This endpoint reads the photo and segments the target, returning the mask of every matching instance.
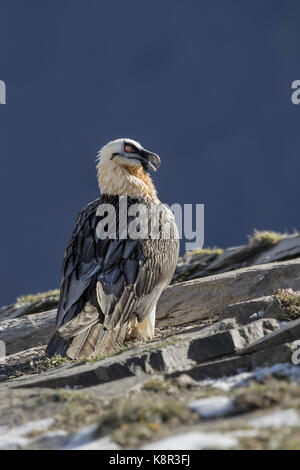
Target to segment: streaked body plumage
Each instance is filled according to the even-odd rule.
[[[50,357],[56,354],[66,355],[73,359],[95,356],[112,350],[116,342],[122,343],[127,335],[148,339],[154,335],[153,319],[157,302],[164,288],[169,284],[175,269],[178,256],[178,235],[173,213],[157,200],[155,191],[148,182],[148,174],[137,166],[123,168],[119,166],[130,183],[126,189],[121,191],[120,174],[117,181],[111,180],[115,185],[119,185],[119,189],[111,190],[107,178],[105,191],[100,198],[90,203],[78,214],[74,231],[66,248],[63,266],[60,296],[56,324],[56,331],[47,348],[47,353]],[[119,229],[119,214],[120,196],[126,199],[127,211],[127,225],[131,223],[130,206],[141,203],[148,214],[149,224],[151,220],[153,205],[159,206],[160,212],[158,235],[134,239],[128,234],[120,236]],[[97,213],[98,207],[103,204],[109,204],[115,208],[116,218],[116,239],[98,239],[97,226],[104,216]],[[132,186],[132,177],[145,181],[144,186],[149,189],[148,193],[136,191],[136,185]],[[162,237],[163,227],[167,219],[170,230],[168,239]],[[98,170],[103,177],[105,166],[98,165]]]

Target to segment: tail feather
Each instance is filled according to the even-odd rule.
[[[69,346],[69,342],[61,338],[56,334],[54,334],[50,340],[45,352],[46,356],[51,358],[57,355],[63,356],[63,357],[67,355],[67,350]]]
[[[119,326],[110,331],[105,329],[102,324],[99,323],[94,325],[80,334],[73,338],[71,343],[66,352],[66,355],[72,359],[96,358],[97,357],[115,351],[117,344],[122,344],[125,338],[126,330],[126,325]]]
[[[85,330],[80,334],[74,337],[67,351],[67,356],[73,359],[84,359],[90,357],[94,351],[96,343],[97,343],[98,337],[101,332],[102,324],[98,323],[93,325],[89,328]]]
[[[127,325],[123,324],[124,325],[119,325],[112,330],[108,330],[104,328],[100,331],[97,342],[95,345],[94,350],[91,357],[94,357],[115,351],[118,344],[123,344],[125,338]]]
[[[81,313],[70,321],[62,325],[58,328],[57,332],[50,341],[46,350],[46,354],[51,357],[57,355],[66,356],[74,360],[89,358],[94,358],[101,355],[113,352],[118,344],[122,344],[125,338],[128,324],[127,322],[112,329],[107,329],[103,324],[99,322],[99,315],[96,308],[90,304],[86,304]]]

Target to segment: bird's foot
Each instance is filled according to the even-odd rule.
[[[139,322],[133,330],[132,335],[133,338],[142,340],[147,341],[154,338],[154,333],[155,335],[154,329],[154,325],[151,321],[151,317],[147,317],[145,321]]]

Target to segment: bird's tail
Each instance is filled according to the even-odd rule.
[[[66,353],[69,346],[69,342],[68,341],[61,338],[55,333],[50,340],[45,352],[46,356],[51,358],[57,355],[64,356],[62,357],[66,356]]]
[[[118,325],[113,329],[106,329],[103,324],[99,322],[99,314],[96,308],[90,304],[86,304],[81,313],[68,322],[60,326],[55,334],[51,339],[46,350],[46,355],[50,357],[57,355],[66,356],[73,360],[89,358],[94,358],[101,355],[113,352],[119,343],[123,343],[127,329],[127,322],[122,325]]]
[[[124,340],[126,332],[126,324],[117,327],[112,330],[105,329],[101,323],[97,323],[73,338],[69,346],[66,351],[66,355],[70,358],[74,360],[89,358],[95,358],[112,352],[116,349],[117,345],[122,344]]]
[[[128,324],[118,326],[112,330],[105,329],[101,323],[96,323],[75,336],[68,339],[59,337],[57,333],[54,334],[49,343],[46,350],[46,355],[49,357],[53,357],[57,355],[66,356],[73,360],[92,358],[113,352],[124,341]]]

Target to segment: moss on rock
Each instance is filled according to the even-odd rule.
[[[287,234],[283,234],[278,232],[265,230],[266,231],[262,231],[254,230],[253,234],[248,236],[249,242],[250,245],[255,246],[260,246],[265,247],[270,246],[270,247],[275,245],[282,239],[287,236]]]
[[[276,293],[277,297],[281,304],[284,312],[280,320],[287,321],[295,320],[300,318],[300,292],[296,292],[291,289],[279,289]]]
[[[51,298],[57,298],[58,300],[59,295],[59,291],[60,290],[56,289],[54,290],[50,290],[47,292],[38,293],[19,296],[16,301],[17,305],[21,306],[22,305],[32,304],[33,303]]]

